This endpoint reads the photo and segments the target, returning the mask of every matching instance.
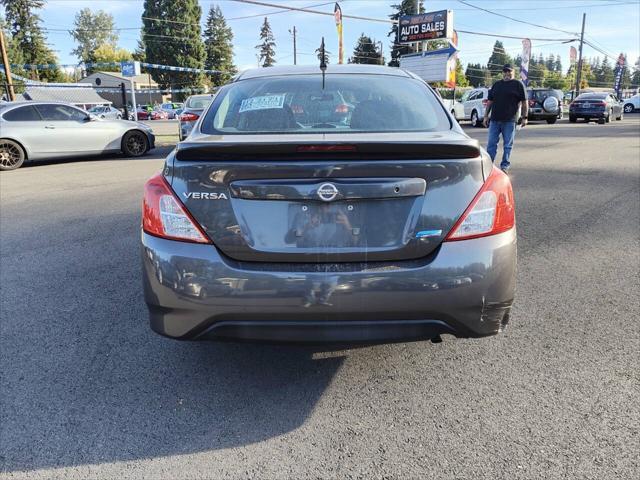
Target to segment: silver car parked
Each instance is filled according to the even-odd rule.
[[[128,156],[141,156],[154,147],[155,137],[151,129],[142,123],[119,120],[103,120],[69,104],[50,102],[9,102],[0,104],[0,170],[12,170],[20,167],[24,162],[55,158],[94,155],[112,152],[122,152]]]
[[[178,116],[179,120],[179,140],[182,141],[187,137],[202,114],[212,101],[214,94],[204,94],[200,95],[194,95],[187,98],[182,113]]]
[[[104,119],[114,119],[119,120],[123,118],[123,115],[121,111],[111,106],[97,106],[88,110],[88,112],[97,117]]]

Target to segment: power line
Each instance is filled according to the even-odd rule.
[[[488,13],[497,16],[511,20],[520,23],[525,24],[552,31],[560,32],[572,35],[577,35],[577,33],[545,26],[521,20],[489,10],[472,4],[464,0],[458,0],[458,2],[471,7]]]
[[[537,11],[547,9],[557,10],[558,9],[569,9],[590,8],[594,8],[617,5],[640,5],[640,3],[636,1],[627,1],[625,2],[616,2],[612,3],[596,4],[586,4],[567,6],[540,7],[524,8],[495,8],[491,10],[495,11]],[[467,9],[463,8],[455,10],[457,11],[463,10],[465,11],[470,11],[476,9],[472,8]]]
[[[568,43],[579,40],[576,38],[560,38],[562,39],[554,38],[540,38],[521,36],[514,36],[482,32],[478,32],[463,30],[456,29],[457,33],[462,33],[474,35],[502,38],[517,39],[521,40],[526,38],[527,39],[535,41],[551,41],[564,42]]]
[[[297,11],[333,17],[333,13],[318,11],[303,7],[294,7],[270,3],[254,0],[228,0],[233,2],[242,3],[284,9],[293,11]],[[347,18],[363,20],[390,24],[397,23],[397,21],[368,17],[343,14],[342,17]]]

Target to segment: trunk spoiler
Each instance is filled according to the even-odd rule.
[[[481,154],[479,143],[471,139],[457,139],[445,141],[405,142],[398,141],[368,142],[357,141],[353,142],[261,142],[254,143],[244,142],[212,142],[208,143],[192,142],[183,142],[177,145],[176,160],[184,161],[259,160],[270,159],[285,160],[306,159],[354,159],[372,160],[377,159],[469,159],[478,158]]]

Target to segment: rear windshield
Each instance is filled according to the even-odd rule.
[[[549,89],[549,90],[528,90],[529,96],[528,94],[529,99],[543,100],[550,96],[553,96],[557,98],[561,98],[563,96],[556,90]]]
[[[212,95],[199,95],[195,96],[192,96],[187,99],[185,103],[185,108],[198,109],[204,109],[211,103],[212,99]]]
[[[323,88],[321,75],[297,75],[249,79],[230,84],[221,89],[201,125],[201,132],[214,134],[305,133],[400,132],[449,130],[451,124],[436,96],[423,82],[407,77],[381,75],[328,74]]]
[[[578,100],[602,100],[606,99],[608,95],[606,94],[596,94],[591,93],[587,94],[584,94],[580,95],[575,99]]]

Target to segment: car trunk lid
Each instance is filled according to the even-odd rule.
[[[172,187],[196,220],[224,254],[239,261],[286,262],[353,262],[403,260],[425,257],[435,249],[468,205],[484,181],[478,143],[460,134],[447,132],[430,134],[270,135],[198,136],[193,141],[180,144],[169,166]]]

